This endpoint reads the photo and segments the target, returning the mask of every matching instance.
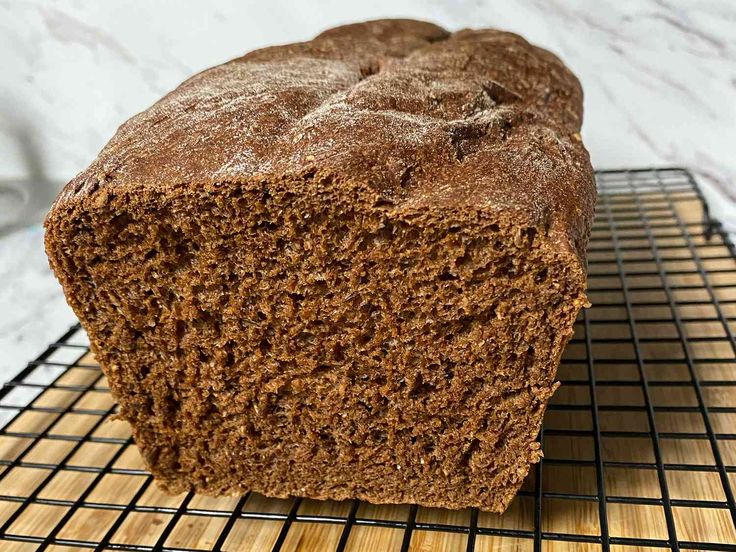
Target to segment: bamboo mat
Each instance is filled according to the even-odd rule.
[[[736,550],[736,346],[736,264],[732,249],[715,224],[707,223],[700,194],[690,174],[678,169],[598,172],[600,198],[589,251],[589,295],[594,306],[582,314],[558,374],[563,383],[550,405],[541,437],[546,458],[530,475],[507,513],[501,516],[470,510],[456,511],[408,506],[376,506],[362,503],[267,499],[259,495],[217,499],[194,495],[167,496],[159,491],[145,470],[124,422],[113,420],[114,404],[81,330],[74,328],[0,391],[0,411],[8,422],[0,432],[0,550],[101,550],[466,551],[650,551],[666,549]]]

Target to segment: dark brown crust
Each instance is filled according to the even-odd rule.
[[[50,214],[50,220],[85,200],[101,202],[128,186],[152,187],[163,193],[176,184],[199,186],[222,181],[234,182],[304,174],[316,168],[373,184],[383,194],[410,207],[440,204],[460,208],[517,210],[532,225],[553,225],[563,240],[571,240],[581,260],[595,198],[591,166],[579,135],[582,118],[582,90],[576,78],[555,56],[510,33],[493,30],[466,30],[451,34],[432,24],[406,20],[381,20],[327,30],[311,42],[261,49],[196,75],[151,107],[124,124],[95,161],[64,188]]]
[[[535,438],[575,316],[585,301],[585,253],[595,199],[593,173],[579,134],[582,117],[582,92],[578,81],[556,57],[513,34],[493,30],[448,32],[432,24],[407,20],[382,20],[330,29],[310,42],[261,49],[197,75],[122,126],[93,163],[65,187],[48,215],[46,245],[50,262],[84,328],[150,469],[167,489],[223,494],[253,489],[270,495],[399,502],[503,511],[540,454]],[[301,244],[332,243],[319,257],[305,251],[303,261],[279,257],[291,238]],[[376,308],[394,322],[376,326],[365,343],[355,348],[355,328],[375,321]],[[252,268],[289,266],[292,289]],[[294,302],[302,309],[296,319],[260,312]],[[364,278],[367,267],[374,267],[376,286],[352,289],[347,277]],[[401,260],[418,271],[389,291]],[[338,263],[320,276],[319,291],[311,291],[315,262]],[[280,222],[260,236],[257,212]],[[317,413],[293,427],[306,404],[318,405]],[[352,243],[334,238],[337,216]],[[401,301],[406,298],[417,317],[406,322]],[[268,325],[268,351],[255,355]],[[312,320],[327,309],[336,320]],[[281,419],[262,412],[275,403]],[[326,345],[312,350],[303,335]],[[438,305],[448,320],[434,320]],[[370,445],[373,434],[389,439]],[[364,443],[346,452],[345,443]],[[363,319],[361,308],[374,304]],[[315,223],[299,222],[300,213]]]

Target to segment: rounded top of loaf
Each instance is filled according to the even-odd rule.
[[[317,174],[343,180],[360,181],[373,188],[378,196],[404,211],[432,210],[462,212],[515,213],[520,223],[543,227],[565,239],[582,261],[595,198],[591,164],[578,135],[582,121],[582,92],[579,82],[557,57],[510,33],[493,30],[464,30],[452,34],[433,24],[409,20],[380,20],[342,26],[324,32],[311,41],[261,49],[193,76],[148,109],[125,122],[91,165],[72,180],[60,194],[46,223],[82,205],[88,209],[128,190],[143,187],[165,194],[182,186],[211,186],[221,182],[250,182],[297,178]]]

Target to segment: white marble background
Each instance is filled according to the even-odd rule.
[[[736,154],[736,3],[728,1],[586,1],[534,0],[495,2],[489,0],[265,1],[32,0],[0,0],[0,193],[0,253],[0,381],[9,377],[75,321],[46,265],[38,222],[58,188],[89,162],[122,121],[145,107],[193,73],[261,46],[307,39],[327,27],[355,20],[383,17],[411,17],[432,20],[451,29],[490,26],[514,31],[558,54],[579,75],[586,93],[584,139],[597,168],[660,165],[685,165],[696,171],[718,216],[736,229]],[[7,192],[9,180],[17,193],[30,198],[30,204],[20,213]]]

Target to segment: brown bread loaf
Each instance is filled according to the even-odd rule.
[[[593,173],[580,137],[582,94],[578,81],[556,57],[513,34],[492,30],[449,32],[429,23],[385,19],[331,29],[310,42],[261,49],[194,76],[144,112],[124,123],[91,166],[66,185],[46,219],[46,246],[50,262],[84,328],[148,466],[164,489],[220,495],[253,490],[271,496],[297,496],[504,510],[541,454],[536,438],[562,353],[586,294],[585,252],[595,200]]]

